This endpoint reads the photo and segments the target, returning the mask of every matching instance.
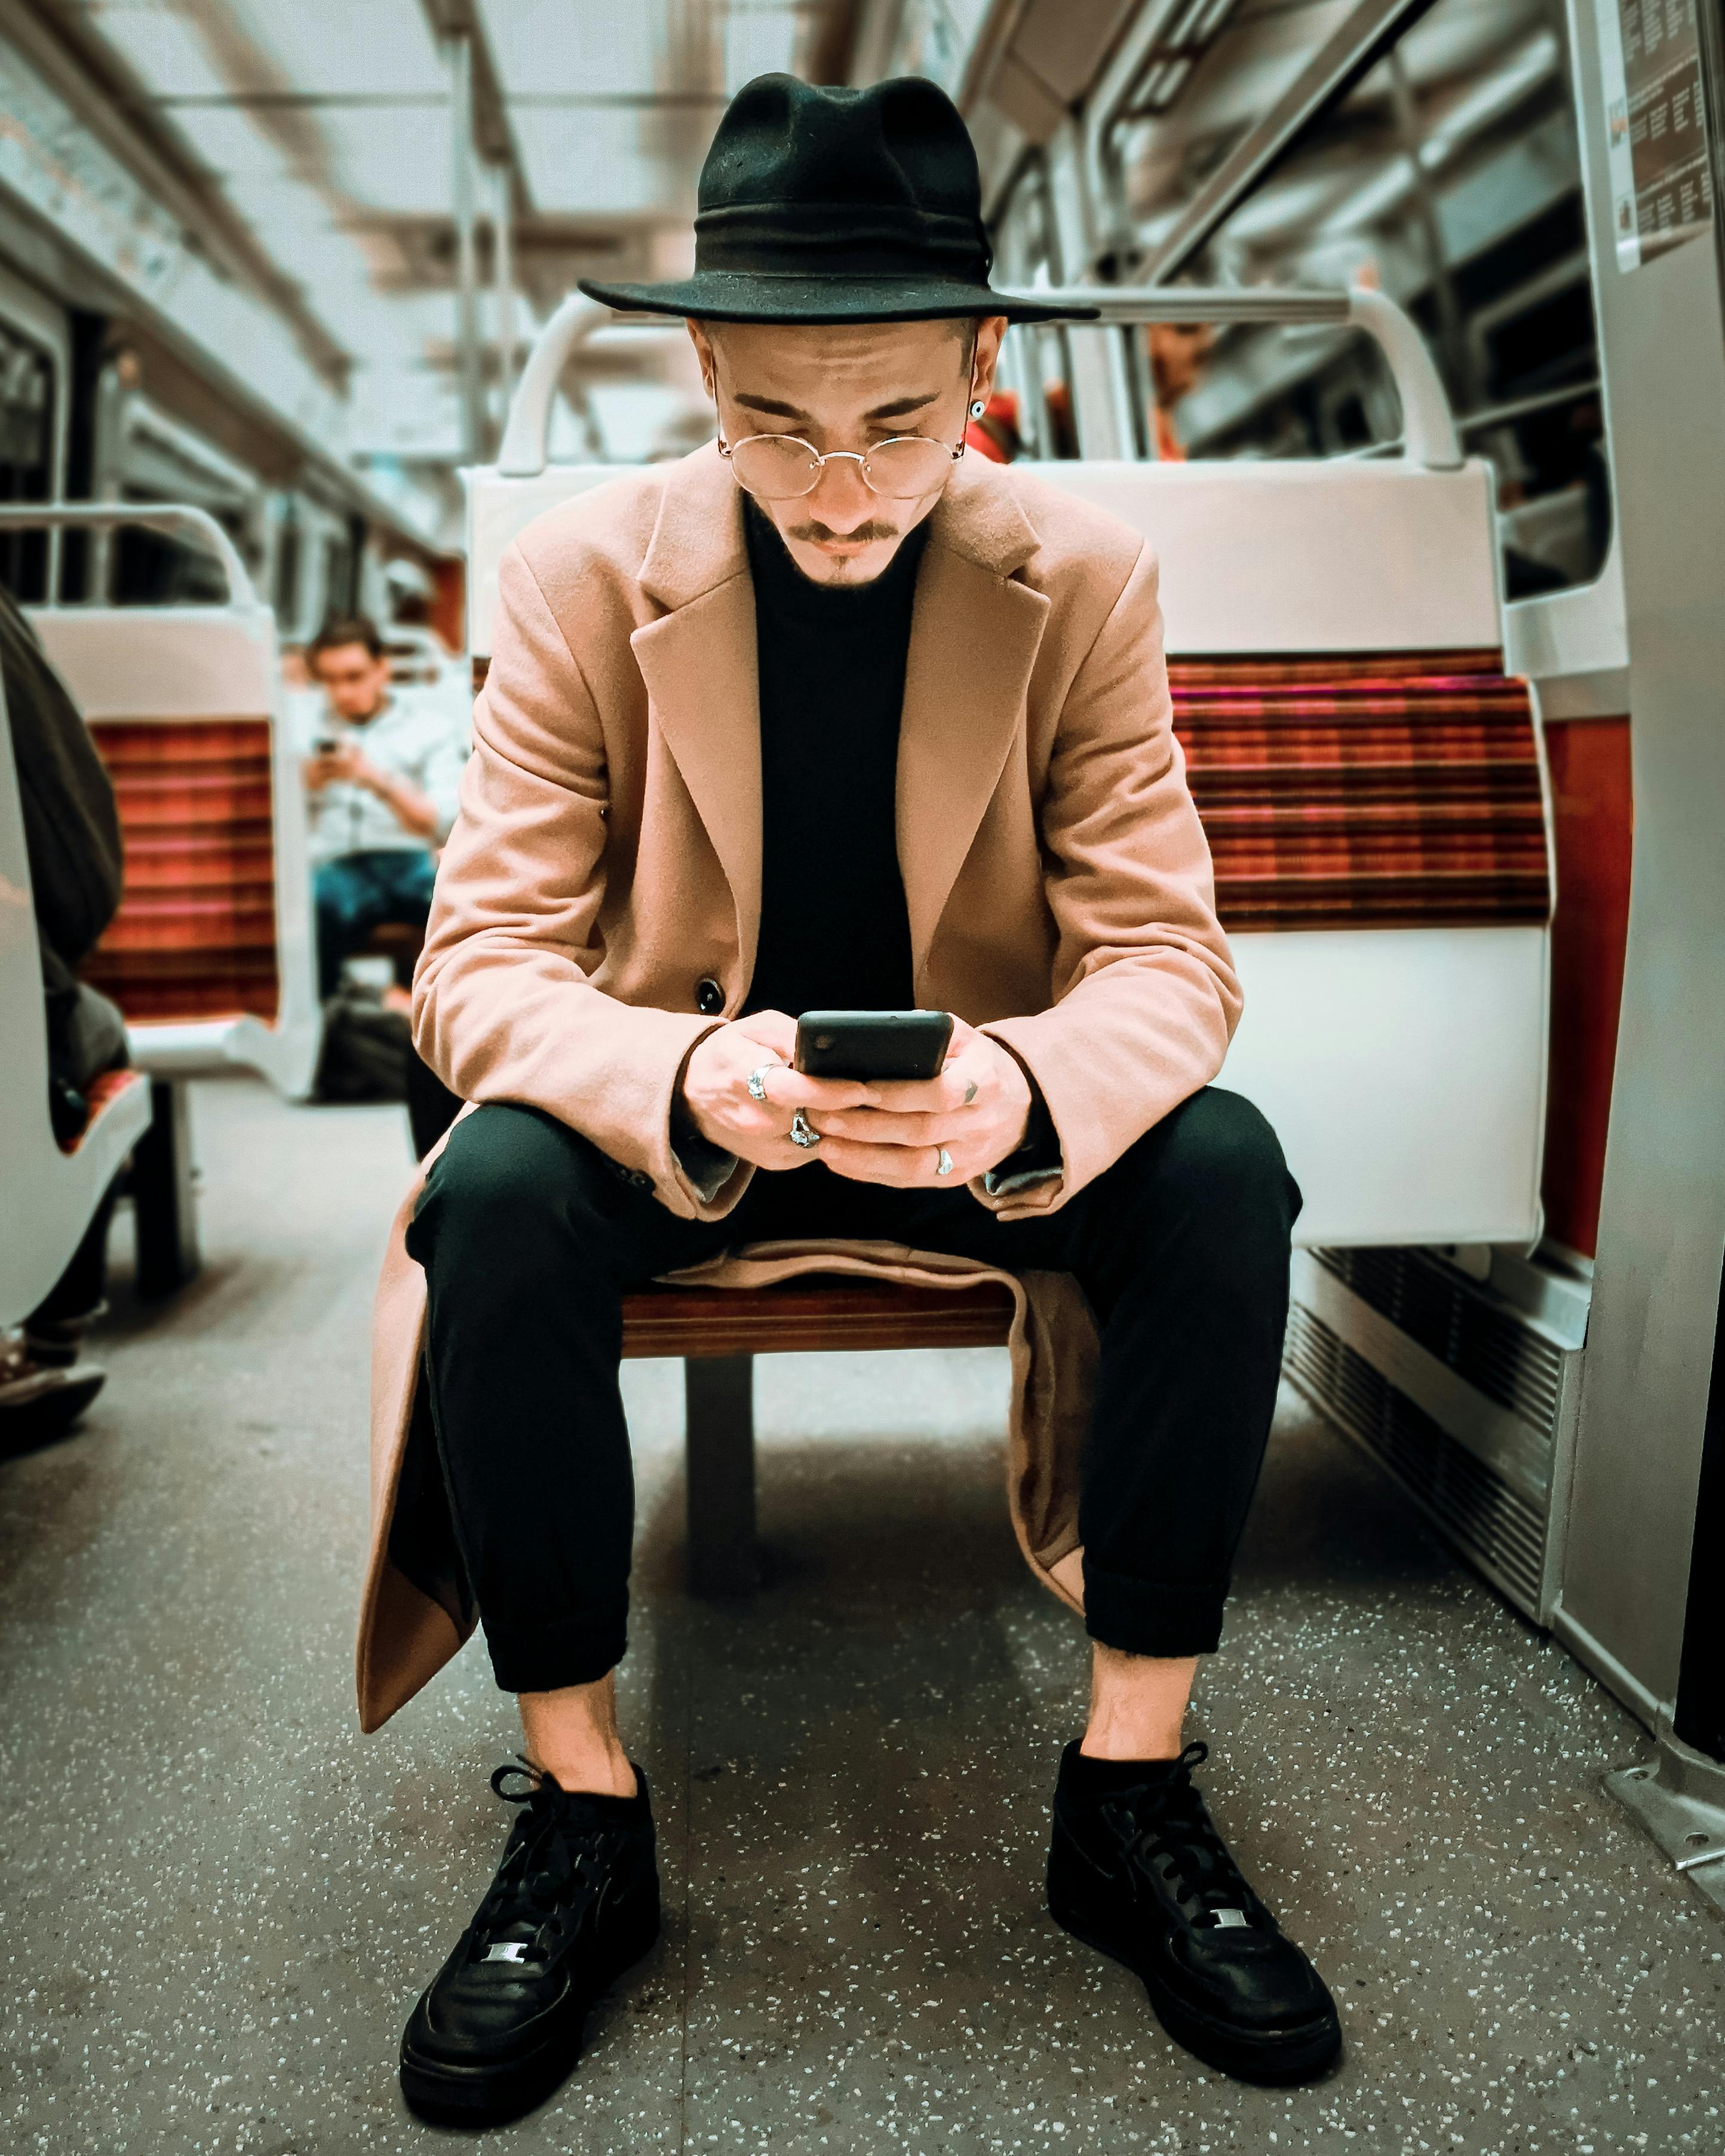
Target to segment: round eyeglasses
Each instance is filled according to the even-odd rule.
[[[943,485],[951,466],[964,454],[963,441],[955,449],[921,434],[892,438],[863,453],[837,451],[822,454],[800,438],[765,433],[728,444],[720,436],[719,452],[731,463],[737,481],[749,493],[770,501],[801,498],[814,490],[825,465],[845,459],[857,463],[864,483],[876,495],[911,501],[936,491]]]

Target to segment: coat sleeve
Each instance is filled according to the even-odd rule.
[[[1146,547],[1070,687],[1058,725],[1040,819],[1049,902],[1057,932],[1054,1002],[1047,1010],[983,1028],[1017,1055],[1040,1087],[1060,1141],[1063,1176],[1009,1193],[972,1189],[1004,1218],[1053,1209],[1112,1164],[1137,1138],[1218,1073],[1241,1009],[1240,989],[1214,909],[1213,866],[1173,729],[1153,554]]]
[[[741,1193],[741,1176],[706,1200],[682,1172],[670,1144],[670,1108],[681,1065],[692,1047],[721,1022],[708,1016],[628,1005],[590,985],[600,954],[598,925],[604,893],[608,773],[603,725],[585,680],[526,558],[513,547],[502,562],[491,667],[473,712],[473,750],[460,784],[460,808],[443,855],[414,991],[414,1036],[418,1052],[453,1091],[470,1102],[506,1101],[542,1108],[588,1137],[628,1174],[650,1181],[661,1201],[682,1217],[719,1218]]]

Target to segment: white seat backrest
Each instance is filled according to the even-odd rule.
[[[466,616],[470,655],[476,660],[490,657],[499,568],[504,555],[524,528],[542,512],[619,477],[624,468],[613,465],[559,465],[531,476],[512,476],[489,466],[465,472],[467,486],[467,558]]]
[[[1497,649],[1502,639],[1492,469],[1477,459],[1452,470],[1428,470],[1397,459],[1127,464],[1051,462],[1031,466],[1039,480],[1106,509],[1147,537],[1159,557],[1161,601],[1171,656]]]
[[[115,728],[240,721],[268,726],[275,904],[275,1007],[273,1019],[250,1013],[209,1019],[128,1014],[134,1057],[145,1069],[181,1076],[243,1063],[257,1068],[290,1097],[301,1097],[311,1086],[320,1038],[305,809],[299,757],[286,722],[274,616],[259,603],[228,535],[203,511],[172,506],[80,505],[0,508],[0,527],[33,525],[99,528],[135,522],[173,532],[188,531],[222,562],[230,589],[226,605],[44,606],[27,610],[44,649],[92,726]]]
[[[273,615],[260,607],[244,613],[204,606],[82,606],[28,609],[43,645],[90,723],[107,720],[268,717],[276,707],[278,667]]]

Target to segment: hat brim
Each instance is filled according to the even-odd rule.
[[[613,285],[582,278],[578,287],[588,297],[620,310],[737,322],[772,322],[812,326],[984,317],[1003,315],[1014,323],[1096,320],[1097,310],[1074,305],[1052,305],[1001,294],[972,282],[936,279],[815,278],[792,274],[706,270],[684,280],[648,285]]]

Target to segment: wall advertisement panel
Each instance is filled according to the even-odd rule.
[[[1713,215],[1713,186],[1708,157],[1697,0],[1601,0],[1598,16],[1615,240],[1620,268],[1629,271],[1674,245],[1706,232]]]

